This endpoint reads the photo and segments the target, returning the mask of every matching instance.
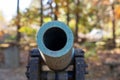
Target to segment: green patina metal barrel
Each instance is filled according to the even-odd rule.
[[[37,34],[37,40],[38,48],[40,52],[43,59],[49,68],[53,70],[62,70],[66,68],[70,63],[72,59],[74,51],[73,46],[73,41],[74,39],[73,34],[69,27],[65,24],[63,22],[55,21],[51,21],[53,22],[49,22],[42,25]]]

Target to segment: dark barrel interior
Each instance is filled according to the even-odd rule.
[[[46,47],[51,50],[56,51],[61,49],[66,45],[67,37],[65,32],[63,31],[65,30],[61,30],[63,29],[56,27],[54,27],[49,29],[44,33],[43,37],[43,41]]]

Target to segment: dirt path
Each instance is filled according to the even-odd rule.
[[[24,67],[20,67],[16,69],[0,69],[0,80],[27,80],[26,76],[25,75],[25,68]]]

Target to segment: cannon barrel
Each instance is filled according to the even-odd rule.
[[[50,69],[58,71],[61,70],[65,69],[70,63],[74,54],[73,41],[74,39],[72,31],[71,31],[67,25],[62,22],[57,21],[53,21],[51,22],[50,22],[43,24],[39,30],[38,31],[37,36],[37,40],[38,48],[42,57],[44,61]]]

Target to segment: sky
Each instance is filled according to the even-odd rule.
[[[6,21],[10,21],[12,18],[12,17],[16,15],[17,11],[16,12],[17,8],[17,0],[0,0],[0,10],[2,13]],[[32,0],[19,0],[20,2],[20,10],[23,11],[27,8],[28,8]]]

